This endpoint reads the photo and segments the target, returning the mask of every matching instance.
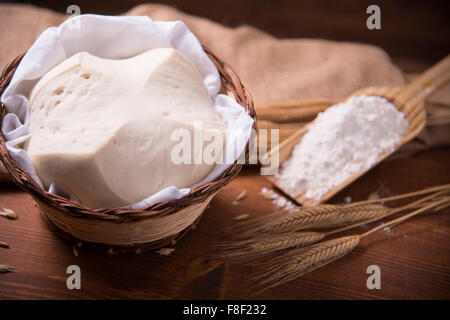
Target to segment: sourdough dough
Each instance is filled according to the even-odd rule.
[[[193,64],[175,49],[160,48],[150,50],[132,58],[120,60],[103,59],[84,52],[79,53],[62,62],[40,79],[33,89],[29,98],[31,111],[30,123],[32,134],[26,148],[37,174],[46,188],[53,182],[66,188],[83,203],[92,208],[124,206],[141,200],[169,186],[180,188],[189,187],[205,178],[214,168],[216,163],[176,164],[171,157],[173,148],[180,145],[180,140],[172,141],[171,136],[175,129],[183,129],[194,138],[194,128],[201,126],[201,134],[209,136],[220,134],[225,141],[226,122],[217,114],[211,102],[200,74]],[[202,148],[195,148],[192,138],[190,159],[201,156]],[[224,142],[220,151],[212,154],[217,159],[222,157]],[[208,142],[201,142],[204,150]]]

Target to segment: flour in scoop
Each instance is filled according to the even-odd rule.
[[[382,97],[360,95],[349,99],[345,102],[337,104],[319,114],[299,143],[295,147],[290,158],[284,162],[277,176],[280,186],[284,189],[297,194],[303,191],[306,198],[318,200],[331,189],[345,181],[353,174],[375,165],[381,153],[392,150],[401,139],[408,131],[409,125],[402,112],[398,111],[394,105]]]

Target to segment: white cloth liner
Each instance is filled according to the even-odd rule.
[[[2,103],[6,106],[8,112],[3,119],[2,132],[7,140],[6,146],[12,158],[42,186],[41,182],[37,176],[26,151],[22,149],[23,142],[30,138],[28,95],[37,81],[60,62],[79,52],[84,51],[103,58],[122,59],[131,57],[153,48],[175,48],[185,55],[198,69],[202,76],[210,98],[216,110],[228,123],[228,134],[224,155],[229,155],[225,164],[217,164],[213,171],[202,181],[192,187],[213,181],[227,169],[239,156],[250,137],[253,120],[243,108],[233,99],[226,95],[218,94],[220,86],[220,77],[217,69],[205,53],[199,41],[181,20],[168,22],[154,21],[145,16],[137,17],[131,16],[125,17],[93,15],[89,14],[72,17],[57,27],[51,27],[44,31],[27,52],[18,67],[11,81],[1,98]],[[171,185],[139,202],[126,206],[136,210],[159,202],[181,198],[190,192],[190,188],[178,189]],[[49,188],[49,192],[64,195],[76,200],[74,196],[67,193],[65,187],[52,183]],[[238,153],[233,151],[238,146]],[[231,152],[233,158],[228,158]]]

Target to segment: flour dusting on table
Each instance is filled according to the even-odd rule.
[[[261,194],[268,200],[270,200],[275,207],[282,209],[286,211],[292,211],[297,209],[297,205],[283,196],[282,196],[278,194],[274,191],[270,189],[264,188],[261,189]]]

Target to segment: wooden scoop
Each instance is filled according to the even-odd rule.
[[[441,86],[450,80],[450,54],[442,60],[409,83],[401,87],[371,87],[359,90],[355,92],[350,96],[368,95],[382,97],[394,104],[397,109],[403,113],[409,124],[409,131],[399,142],[392,151],[386,151],[379,156],[377,163],[382,161],[394,152],[400,147],[411,140],[419,134],[424,127],[426,122],[426,113],[424,107],[424,103],[425,99]],[[371,168],[367,168],[352,175],[342,183],[336,186],[323,195],[320,200],[305,198],[305,190],[295,194],[292,190],[287,190],[282,188],[274,176],[267,177],[274,186],[282,191],[300,204],[305,205],[312,205],[324,202],[361,176]],[[271,159],[271,154],[275,152],[279,152],[279,164],[281,165],[284,161],[290,157],[293,149],[308,130],[309,124],[296,132],[273,149],[266,154],[266,160],[262,162],[267,164],[267,159]]]

